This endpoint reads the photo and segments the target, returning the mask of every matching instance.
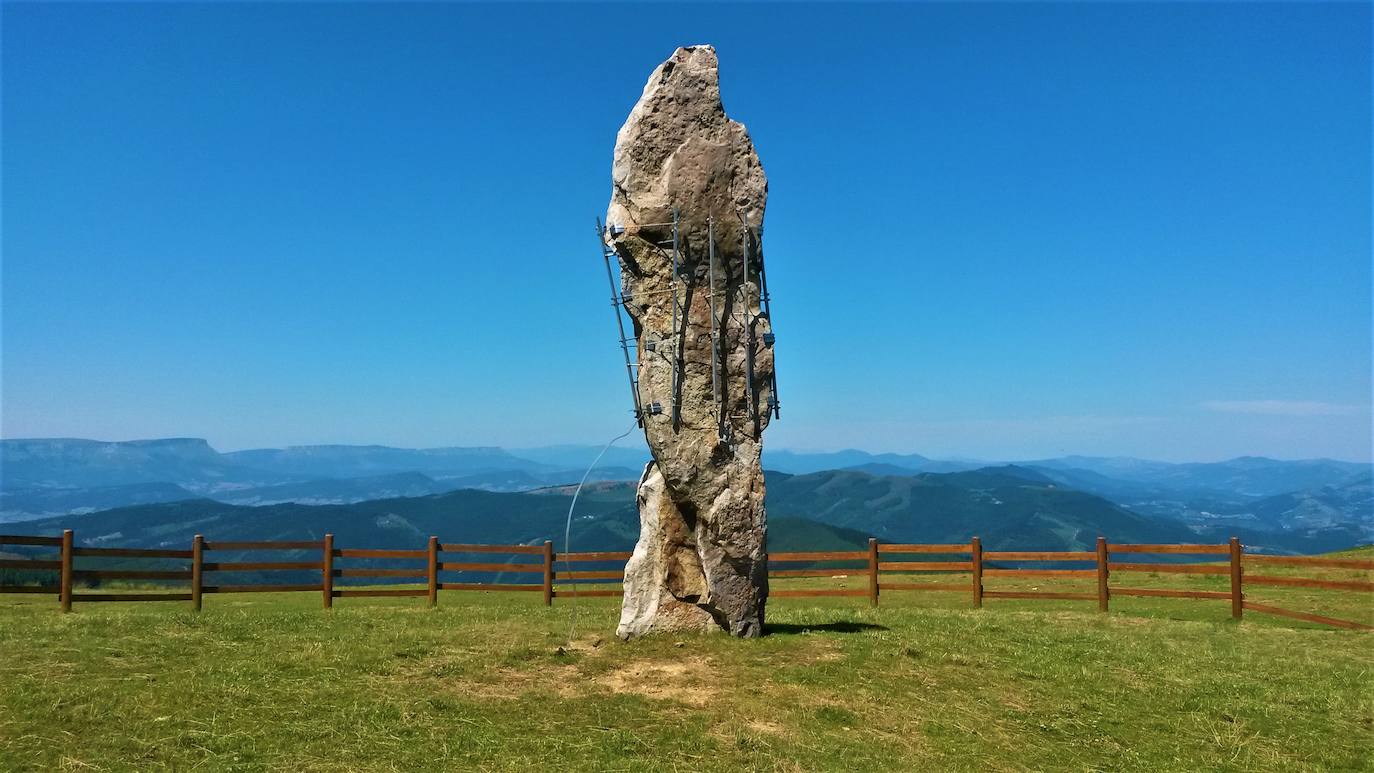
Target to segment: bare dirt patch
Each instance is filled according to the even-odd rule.
[[[561,656],[571,653],[582,655],[592,655],[606,651],[604,638],[599,635],[592,634],[567,642],[563,645],[555,648],[554,653]]]
[[[715,668],[709,661],[701,658],[691,658],[681,661],[632,663],[593,678],[591,683],[619,694],[631,694],[653,699],[677,701],[692,706],[704,706],[717,694]]]
[[[1001,687],[999,699],[1003,706],[1018,712],[1024,712],[1029,710],[1034,705],[1025,690],[1020,689],[1005,685]]]
[[[500,700],[516,700],[531,692],[543,694],[554,693],[562,697],[572,697],[576,695],[575,686],[581,678],[576,667],[570,663],[542,667],[537,670],[524,670],[507,667],[494,668],[475,678],[459,678],[429,682],[430,686],[438,683],[440,692],[474,698]]]
[[[834,662],[846,659],[844,653],[840,651],[837,645],[828,644],[825,649],[810,655],[811,662]]]
[[[765,720],[754,719],[746,722],[745,726],[751,730],[758,733],[767,735],[780,736],[786,734],[786,729],[781,725],[777,723]]]

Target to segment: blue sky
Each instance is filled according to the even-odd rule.
[[[982,458],[1027,458],[1073,452],[1202,461],[1246,454],[1371,458],[1371,18],[1369,5],[1000,4],[950,5],[49,5],[5,3],[3,14],[3,432],[4,436],[206,437],[219,448],[334,442],[417,446],[599,442],[629,426],[628,401],[592,225],[607,203],[613,138],[653,67],[683,43],[717,46],[726,109],[750,128],[771,183],[766,240],[784,419],[770,428],[769,445],[797,449],[860,448]]]

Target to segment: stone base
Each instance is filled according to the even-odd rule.
[[[751,638],[762,634],[763,603],[759,598],[736,599],[713,598],[694,526],[687,521],[667,493],[664,478],[653,461],[646,466],[639,485],[638,500],[641,519],[640,537],[625,570],[622,614],[616,635],[624,639],[651,633],[693,631],[703,632],[722,630],[741,637]],[[741,600],[756,608],[756,614],[735,609]],[[731,586],[741,584],[738,578],[722,576]],[[719,548],[707,546],[706,555],[720,554]],[[733,575],[733,572],[717,571],[721,575]],[[746,588],[745,596],[752,596]]]

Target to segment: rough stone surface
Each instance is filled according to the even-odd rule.
[[[613,167],[613,192],[607,215],[609,240],[620,260],[623,291],[638,347],[639,400],[644,407],[659,402],[664,412],[644,417],[645,432],[652,455],[638,486],[641,535],[626,569],[624,602],[618,632],[623,638],[660,631],[724,629],[737,636],[758,636],[762,631],[767,590],[765,483],[759,459],[773,381],[773,350],[762,339],[772,328],[760,310],[761,236],[768,183],[745,126],[727,117],[720,99],[716,53],[709,45],[680,48],[652,73],[640,98],[617,137]],[[674,276],[671,245],[673,210],[678,209],[682,269]],[[712,297],[717,325],[723,332],[717,360],[719,379],[713,379]],[[708,256],[708,216],[714,223],[716,257],[713,287]],[[750,267],[744,269],[744,220],[750,230]],[[748,377],[747,355],[752,342],[754,357],[752,382]]]

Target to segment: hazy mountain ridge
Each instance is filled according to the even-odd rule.
[[[1260,532],[1285,531],[1310,538],[1312,545],[1346,546],[1374,541],[1374,503],[1368,495],[1361,495],[1372,475],[1370,465],[1322,459],[1292,462],[1250,457],[1215,463],[1176,464],[1119,458],[1066,457],[982,469],[1003,469],[1024,477],[1028,475],[1099,496],[1134,512],[1154,518],[1182,521],[1201,534],[1243,526],[1251,536],[1260,537]],[[867,464],[851,468],[888,476],[912,476],[921,474],[888,464]],[[1303,518],[1296,511],[1285,520],[1271,515],[1275,508],[1296,509],[1299,501],[1306,503]],[[1138,476],[1134,480],[1112,477],[1099,470]],[[1249,492],[1277,490],[1283,493],[1258,495]],[[1304,486],[1294,491],[1284,486]]]
[[[1367,511],[1374,510],[1374,476],[1367,475],[1343,486],[1325,486],[1319,489],[1283,494],[1266,498],[1252,504],[1249,509],[1262,521],[1286,529],[1335,525],[1339,520],[1339,514],[1349,507],[1359,507]]]
[[[518,454],[497,447],[402,449],[380,446],[323,445],[217,453],[204,439],[177,438],[109,443],[76,439],[0,440],[0,522],[197,497],[235,504],[349,504],[381,499],[435,495],[463,488],[511,492],[575,483],[603,447],[570,445],[520,450]],[[1243,528],[1265,532],[1288,532],[1284,539],[1363,540],[1374,538],[1374,516],[1368,496],[1329,493],[1370,477],[1370,465],[1321,459],[1292,461],[1245,457],[1223,462],[1178,464],[1121,457],[1070,456],[1015,464],[933,460],[918,454],[876,454],[852,449],[834,452],[806,453],[782,450],[764,452],[771,482],[778,473],[805,474],[847,467],[882,478],[998,470],[1003,475],[1085,492],[1155,522],[1182,522],[1198,534],[1214,529]],[[637,480],[648,452],[634,444],[610,448],[590,480]],[[1292,513],[1283,517],[1263,515],[1276,507]]]
[[[253,505],[294,503],[305,504],[349,504],[371,500],[432,495],[463,489],[510,493],[528,491],[572,482],[581,478],[583,471],[532,472],[521,470],[497,470],[464,476],[435,479],[418,472],[392,473],[374,476],[341,479],[327,478],[268,487],[216,493],[206,498],[230,504]],[[636,474],[632,469],[599,467],[588,473],[588,481],[620,481],[632,479]]]
[[[586,471],[519,458],[502,449],[489,447],[422,449],[399,449],[382,446],[305,446],[218,453],[203,439],[177,438],[110,442],[78,439],[0,439],[0,523],[133,505],[203,497],[234,504],[270,504],[286,502],[345,504],[383,498],[441,493],[461,488],[497,491],[519,491],[578,481]],[[604,464],[591,472],[590,480],[634,480],[641,469]],[[576,449],[564,454],[576,458]],[[593,451],[584,463],[596,458]]]
[[[207,497],[223,503],[254,506],[293,502],[304,504],[345,504],[372,499],[386,499],[402,497],[415,497],[446,492],[452,489],[419,472],[403,472],[344,479],[329,478],[221,493]]]
[[[776,523],[812,523],[895,542],[964,542],[981,535],[990,547],[1017,546],[1029,549],[1081,549],[1102,533],[1118,541],[1188,541],[1194,533],[1180,523],[1147,519],[1090,494],[1062,488],[1021,468],[1000,468],[948,474],[927,473],[912,477],[880,477],[854,471],[835,471],[797,476],[769,472],[768,509]],[[328,530],[352,544],[382,547],[412,546],[432,533],[454,541],[527,543],[561,535],[572,486],[521,493],[495,493],[463,489],[443,494],[321,506],[290,504],[244,507],[204,499],[124,508],[32,522],[25,531],[54,534],[62,528],[76,528],[81,539],[135,546],[186,543],[195,532],[217,539],[316,539]],[[590,485],[580,497],[574,527],[574,541],[586,549],[625,550],[633,546],[639,530],[633,482]]]
[[[1169,463],[1124,459],[1101,459],[1089,457],[1067,457],[1027,462],[1026,466],[1084,470],[1120,481],[1160,486],[1175,491],[1204,494],[1222,491],[1241,496],[1255,498],[1330,485],[1343,485],[1369,473],[1374,465],[1326,459],[1278,460],[1261,457],[1243,457],[1212,463]]]
[[[279,474],[320,478],[350,478],[416,472],[438,479],[507,470],[546,471],[550,466],[517,457],[498,447],[449,447],[426,449],[403,449],[377,445],[359,446],[335,445],[296,446],[279,449],[258,449],[228,452],[222,455],[227,461],[251,468],[270,470]]]
[[[5,488],[83,488],[116,486],[140,483],[173,483],[194,491],[206,491],[227,486],[260,486],[288,482],[289,476],[244,466],[217,452],[203,439],[172,438],[110,442],[78,439],[0,439],[0,484]]]
[[[1374,543],[1374,477],[1366,475],[1344,485],[1323,487],[1278,495],[1227,507],[1212,505],[1217,509],[1188,519],[1201,533],[1214,535],[1229,531],[1253,543],[1280,534],[1286,541],[1305,540],[1314,552],[1338,549],[1359,544]]]
[[[68,516],[25,523],[26,534],[58,534],[63,528],[74,528],[80,545],[115,547],[184,548],[196,533],[221,541],[316,540],[331,532],[338,546],[415,550],[432,534],[446,541],[504,544],[538,544],[549,538],[561,552],[571,489],[563,487],[526,493],[500,493],[464,490],[429,496],[368,501],[346,505],[307,505],[292,503],[252,507],[199,499],[115,509],[82,516]],[[572,549],[579,551],[624,551],[632,549],[640,530],[633,483],[600,483],[587,486],[579,498],[572,533]],[[771,523],[770,536],[778,550],[858,550],[866,544],[868,534],[800,519],[778,518]],[[237,582],[256,580],[279,582],[309,581],[308,572],[260,577],[256,574],[236,574]],[[465,572],[464,579],[487,581],[502,576],[497,572]],[[509,557],[482,554],[481,562],[509,562]],[[215,555],[218,560],[237,560],[242,554]],[[511,575],[514,582],[530,582],[529,575]],[[292,551],[275,555],[274,560],[287,560]],[[369,565],[374,561],[356,560],[348,565]],[[300,551],[301,560],[316,554]]]
[[[6,522],[6,514],[25,515],[34,518],[74,514],[134,505],[168,502],[196,498],[197,494],[176,484],[156,482],[102,487],[80,488],[14,488],[0,489],[0,523]]]
[[[886,541],[901,542],[961,543],[979,535],[990,549],[1003,548],[1081,550],[1091,545],[1100,534],[1117,541],[1162,542],[1189,541],[1194,534],[1181,523],[1145,518],[1088,493],[1061,488],[1029,469],[1006,467],[955,473],[923,473],[912,476],[874,476],[859,471],[843,470],[769,480],[768,504],[770,515],[804,517],[839,527],[862,529]]]

